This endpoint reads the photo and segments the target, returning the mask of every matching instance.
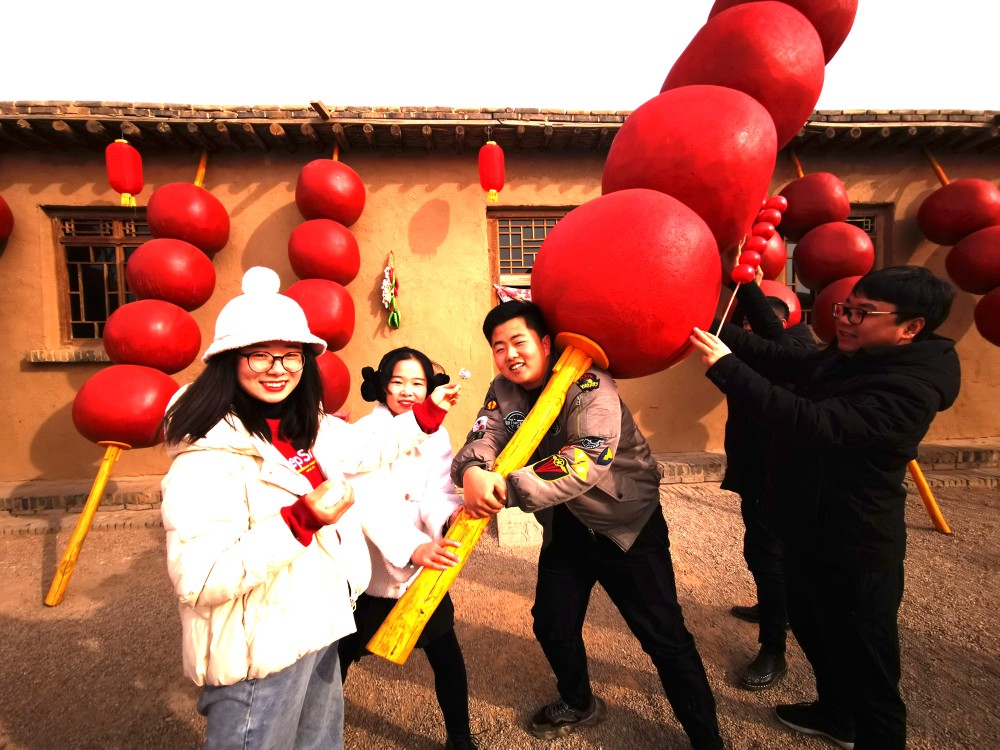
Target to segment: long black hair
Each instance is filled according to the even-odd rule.
[[[385,354],[376,369],[365,366],[362,370],[361,394],[365,401],[386,403],[386,392],[396,366],[400,361],[415,360],[420,364],[424,372],[428,395],[437,387],[448,383],[451,379],[445,372],[435,373],[434,365],[426,355],[420,351],[409,347],[400,347]]]
[[[238,418],[249,433],[271,443],[271,432],[266,420],[266,405],[248,395],[239,384],[237,370],[240,353],[235,349],[214,355],[201,373],[168,409],[164,421],[165,443],[193,442],[202,438],[221,420],[234,416]],[[317,437],[321,414],[322,382],[315,355],[310,347],[303,346],[304,365],[298,385],[281,404],[279,434],[299,450],[311,448]]]

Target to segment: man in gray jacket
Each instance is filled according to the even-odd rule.
[[[570,387],[564,405],[527,466],[504,477],[490,469],[536,401],[550,375],[553,363],[550,335],[540,310],[533,303],[503,302],[488,314],[482,327],[500,374],[495,378],[464,447],[455,455],[452,480],[463,488],[466,510],[475,517],[485,517],[509,506],[535,513],[544,530],[533,609],[534,632],[556,677],[560,699],[538,710],[529,727],[535,737],[551,739],[602,720],[608,711],[603,701],[592,692],[582,631],[590,594],[595,582],[602,585],[653,662],[674,712],[695,748],[722,748],[715,703],[695,641],[685,626],[677,598],[666,524],[658,501],[659,472],[646,443],[608,373],[595,367]]]

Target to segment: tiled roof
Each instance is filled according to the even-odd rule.
[[[331,152],[335,144],[341,151],[378,149],[454,153],[479,148],[489,136],[507,150],[558,150],[606,152],[629,111],[584,111],[522,108],[373,107],[335,107],[322,104],[232,106],[99,102],[17,102],[0,102],[0,151],[45,151],[98,150],[122,135],[139,148],[157,151],[200,151]],[[814,113],[788,147],[798,152],[928,148],[940,151],[984,152],[1000,147],[1000,112],[965,110],[821,110]]]

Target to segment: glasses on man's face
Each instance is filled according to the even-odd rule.
[[[862,323],[867,316],[890,315],[895,314],[895,311],[878,311],[866,310],[861,308],[848,306],[842,302],[833,303],[833,316],[838,319],[842,317],[846,317],[848,323],[852,325],[858,325]]]
[[[266,373],[272,368],[275,361],[279,361],[287,372],[293,373],[302,370],[304,366],[304,356],[302,352],[290,352],[283,355],[277,356],[265,351],[255,351],[253,352],[241,352],[240,355],[246,358],[249,368],[253,371],[259,373]]]

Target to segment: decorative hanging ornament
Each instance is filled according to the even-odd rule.
[[[480,149],[478,158],[479,174],[481,187],[488,192],[488,203],[498,203],[498,192],[503,188],[505,176],[504,171],[504,154],[502,149],[494,140],[488,140]],[[490,138],[490,129],[487,127],[487,138]]]
[[[112,188],[121,194],[121,205],[134,207],[136,203],[134,195],[142,191],[144,185],[141,154],[124,139],[117,139],[106,147],[106,168],[109,182]]]
[[[394,267],[394,255],[390,252],[381,285],[381,292],[383,305],[389,312],[387,323],[390,328],[397,329],[400,327],[401,319],[397,298],[399,291],[398,281]]]

